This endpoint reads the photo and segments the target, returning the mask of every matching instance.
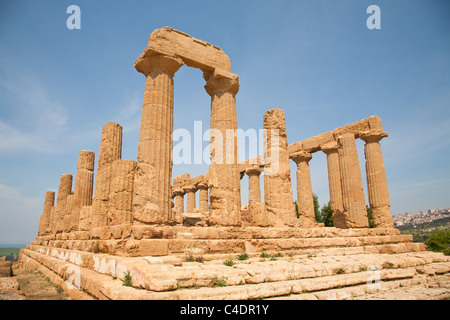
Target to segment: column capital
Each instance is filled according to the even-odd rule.
[[[231,94],[236,95],[239,90],[239,79],[238,75],[230,73],[222,74],[216,70],[213,72],[204,72],[203,76],[206,81],[205,89],[210,96],[226,92],[230,92]]]
[[[255,165],[253,166],[247,167],[245,170],[245,172],[248,176],[257,175],[259,176],[261,173],[261,168],[259,166]]]
[[[312,154],[305,151],[299,151],[290,155],[290,158],[298,165],[299,163],[304,162],[308,163],[312,158]]]
[[[177,196],[184,196],[185,192],[186,194],[185,190],[181,189],[174,189],[173,192],[174,195]]]
[[[331,141],[321,146],[321,151],[323,151],[327,155],[338,151],[338,143],[335,141]]]
[[[180,58],[174,56],[162,55],[145,55],[147,56],[140,57],[136,60],[135,65],[136,70],[147,76],[154,71],[158,72],[162,72],[167,74],[173,77],[175,73],[184,63]]]
[[[197,189],[203,190],[207,190],[208,189],[208,185],[205,183],[199,183],[196,185]]]
[[[193,185],[188,185],[190,186],[186,186],[183,188],[185,192],[189,193],[190,192],[195,192],[197,191],[197,187]]]
[[[367,143],[373,142],[377,142],[386,137],[388,137],[388,135],[386,132],[382,131],[368,131],[360,133],[359,138]]]

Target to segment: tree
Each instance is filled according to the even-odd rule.
[[[428,238],[425,243],[431,251],[438,252],[442,252],[446,255],[450,255],[450,230],[439,230],[432,233],[428,236]]]
[[[320,207],[318,199],[318,195],[317,195],[313,193],[313,201],[314,205],[315,219],[317,222],[322,222],[321,220],[321,216]]]
[[[372,213],[371,208],[367,205],[366,204],[367,215],[369,224],[369,228],[374,228],[373,220],[372,217]]]
[[[322,221],[320,222],[324,223],[325,227],[333,227],[333,219],[330,201],[329,201],[327,205],[323,205],[320,212],[321,219]]]

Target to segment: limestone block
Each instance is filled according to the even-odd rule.
[[[168,254],[168,240],[164,239],[143,239],[139,241],[139,246],[140,254],[143,256],[163,256]]]
[[[19,284],[16,278],[1,278],[0,276],[0,293],[6,293],[12,291],[19,290]]]
[[[355,138],[359,138],[359,134],[366,131],[370,130],[369,124],[369,120],[367,119],[363,119],[353,123],[333,130],[334,140],[336,140],[341,136],[349,133],[353,134]]]
[[[306,139],[302,141],[302,149],[307,152],[312,153],[320,150],[321,146],[334,140],[332,131],[329,131],[318,135],[311,138]]]
[[[91,228],[92,208],[92,206],[83,206],[80,211],[80,215],[79,222],[78,230],[83,231],[89,231]]]
[[[144,72],[143,69],[145,66],[145,57],[152,54],[162,54],[170,56],[179,56],[187,66],[198,68],[202,70],[213,70],[218,69],[226,72],[230,72],[230,61],[227,55],[221,49],[202,40],[196,39],[185,33],[168,27],[154,30],[149,39],[148,46],[140,57],[136,60],[135,67],[140,72]]]
[[[173,178],[173,183],[172,185],[173,189],[182,189],[187,183],[191,178],[190,175],[190,173],[185,173],[183,174]]]
[[[289,144],[288,147],[289,154],[292,154],[296,152],[301,151],[303,150],[302,143],[303,142],[294,142],[296,143]]]

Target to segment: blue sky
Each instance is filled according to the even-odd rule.
[[[98,152],[102,126],[109,121],[119,122],[124,128],[123,158],[136,160],[140,115],[145,78],[132,65],[145,47],[153,29],[169,26],[221,47],[230,58],[232,72],[239,75],[240,85],[237,101],[238,126],[244,130],[261,128],[264,111],[275,107],[285,110],[289,144],[373,115],[381,117],[389,137],[381,141],[391,198],[392,214],[450,207],[450,3],[446,1],[313,0],[307,1],[114,1],[1,1],[0,6],[0,243],[27,243],[35,238],[46,190],[57,190],[60,174],[75,174],[78,151],[85,149]],[[175,76],[174,128],[193,129],[193,121],[202,121],[205,130],[209,124],[210,99],[203,87],[205,83],[200,70],[182,66]],[[315,153],[310,163],[313,189],[322,205],[329,200],[325,154]],[[367,6],[377,4],[381,10],[381,30],[369,30],[366,26]],[[68,30],[66,8],[73,3],[81,8],[81,30]],[[173,168],[174,176],[186,172],[198,175],[207,171],[207,165],[180,165]],[[363,143],[359,141],[360,166],[365,180]],[[242,197],[245,205],[247,182],[243,178]],[[295,164],[292,163],[293,187],[295,191]]]

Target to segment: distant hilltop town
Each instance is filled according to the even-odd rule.
[[[450,208],[445,209],[430,209],[426,212],[421,211],[412,213],[408,213],[393,215],[394,226],[413,225],[417,225],[445,218],[450,217]]]

